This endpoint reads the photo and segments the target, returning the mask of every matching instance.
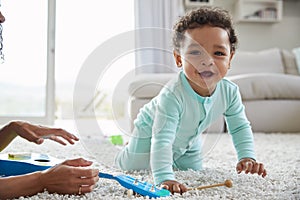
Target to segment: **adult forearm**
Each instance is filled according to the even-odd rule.
[[[43,191],[44,187],[40,182],[40,180],[41,172],[37,172],[33,173],[24,175],[0,178],[0,199],[9,199],[18,197],[23,196],[31,196],[39,192]]]
[[[17,135],[15,131],[14,130],[15,126],[15,122],[10,122],[10,123],[6,125],[1,129],[0,130],[0,151],[1,151],[7,147],[10,143]]]

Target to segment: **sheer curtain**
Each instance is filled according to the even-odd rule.
[[[168,73],[177,71],[173,57],[171,38],[172,28],[173,24],[184,11],[183,0],[135,0],[135,18],[136,38],[136,73]]]

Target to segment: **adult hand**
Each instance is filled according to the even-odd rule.
[[[37,144],[39,144],[43,143],[44,139],[49,139],[59,143],[63,145],[67,145],[66,144],[61,138],[67,140],[70,144],[74,144],[74,141],[78,141],[79,139],[74,135],[60,128],[51,128],[38,125],[34,125],[27,122],[19,121],[14,121],[9,124],[10,128],[11,126],[11,131],[20,136],[26,139],[31,142],[33,142]]]
[[[259,163],[254,160],[250,158],[242,158],[238,163],[236,167],[236,169],[239,175],[243,170],[246,174],[250,173],[253,174],[258,173],[256,174],[263,176],[261,177],[265,177],[267,174],[266,170],[265,169],[263,164],[261,163]]]
[[[176,193],[180,193],[181,194],[187,191],[187,189],[185,185],[181,184],[178,182],[174,180],[167,180],[169,181],[165,181],[161,184],[162,188],[169,190],[172,194]]]
[[[81,158],[77,158],[79,159],[67,160],[49,169],[41,172],[40,181],[41,186],[49,192],[54,193],[55,192],[61,194],[82,194],[90,192],[94,189],[95,185],[99,179],[99,170],[95,169],[85,168],[92,164],[92,162]]]

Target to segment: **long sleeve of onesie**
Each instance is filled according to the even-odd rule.
[[[156,108],[154,120],[152,130],[151,151],[150,160],[151,167],[154,178],[155,183],[160,183],[166,180],[175,180],[175,179],[172,167],[173,165],[173,145],[180,115],[180,109],[179,105],[176,101],[175,96],[170,93],[166,93],[157,101],[159,102]]]
[[[237,87],[236,86],[236,91],[232,96],[232,98],[230,104],[227,109],[225,113],[225,117],[227,124],[228,130],[229,132],[232,136],[233,143],[237,152],[238,160],[242,159],[243,158],[251,158],[256,159],[255,157],[254,148],[253,135],[250,124],[246,117],[245,112],[244,106],[242,103],[241,97]]]

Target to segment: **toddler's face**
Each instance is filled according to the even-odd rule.
[[[215,89],[218,82],[225,76],[230,65],[230,61],[234,53],[230,51],[230,44],[228,34],[224,29],[217,27],[213,27],[207,25],[199,28],[190,29],[185,32],[185,38],[183,42],[182,48],[180,50],[180,54],[174,53],[176,64],[183,67],[183,70],[193,90],[202,96],[210,96]]]

